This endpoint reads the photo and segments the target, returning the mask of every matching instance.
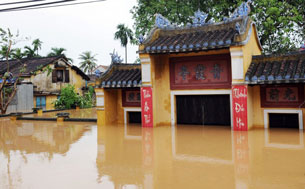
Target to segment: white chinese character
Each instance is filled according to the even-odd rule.
[[[236,113],[241,112],[243,112],[245,110],[243,106],[244,105],[241,105],[237,103],[235,103],[235,109]]]
[[[144,115],[144,120],[146,124],[150,123],[151,122],[150,115]]]
[[[150,92],[147,90],[143,89],[144,98],[147,98],[151,97]]]

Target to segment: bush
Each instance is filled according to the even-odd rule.
[[[75,91],[75,87],[74,86],[70,84],[63,88],[62,89],[60,94],[60,98],[53,102],[56,109],[69,109],[74,108],[77,106],[81,107],[82,108],[88,108],[92,107],[92,94],[90,90],[83,96],[78,95]]]

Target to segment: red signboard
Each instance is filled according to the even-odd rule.
[[[152,96],[152,88],[150,87],[142,87],[141,90],[141,102],[142,120],[142,127],[153,127],[153,113]]]
[[[235,85],[237,86],[232,86],[232,96],[233,122],[233,126],[234,130],[246,131],[248,130],[247,123],[247,86],[245,85]]]
[[[185,89],[187,88],[192,89],[199,88],[197,89],[212,88],[231,88],[231,67],[229,57],[225,55],[221,56],[200,56],[194,57],[172,58],[170,61],[170,73],[171,89]]]
[[[299,107],[304,101],[304,86],[299,84],[285,84],[283,85],[271,85],[261,86],[261,106],[264,107]]]

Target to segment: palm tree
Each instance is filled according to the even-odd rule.
[[[65,48],[61,48],[53,47],[52,49],[51,47],[51,52],[46,55],[49,57],[54,56],[58,56],[63,55],[69,60],[67,61],[73,62],[73,59],[66,57],[65,53],[63,53],[67,50]]]
[[[86,73],[90,73],[92,75],[93,70],[95,69],[97,65],[96,63],[97,59],[95,59],[96,53],[94,56],[91,51],[87,51],[80,54],[79,59],[83,61],[78,64],[80,64],[80,68]]]
[[[34,57],[36,56],[35,51],[35,49],[33,49],[29,46],[26,46],[24,47],[25,51],[24,52],[25,56],[29,57],[27,58]]]
[[[21,48],[15,48],[17,49],[12,49],[11,54],[12,54],[12,58],[15,59],[20,59],[24,58],[25,54],[26,53],[23,53]]]
[[[33,48],[34,46],[33,50],[36,51],[36,56],[39,56],[38,51],[40,48],[41,50],[41,46],[43,42],[39,39],[38,38],[36,39],[32,42]]]
[[[64,55],[64,51],[66,51],[66,49],[64,48],[59,48],[53,47],[52,49],[51,47],[51,52],[47,55],[48,57],[55,56]]]
[[[134,40],[133,34],[132,30],[128,28],[128,27],[123,24],[119,24],[117,27],[118,30],[117,31],[114,36],[114,39],[119,39],[121,43],[122,46],[125,47],[125,63],[127,63],[127,45],[129,41],[132,44]]]

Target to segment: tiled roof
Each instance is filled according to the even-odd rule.
[[[9,62],[10,72],[15,76],[19,75],[21,69],[26,65],[26,69],[24,73],[22,75],[26,76],[31,74],[31,72],[38,70],[39,67],[48,65],[48,64],[52,63],[56,60],[63,57],[59,56],[55,56],[53,57],[41,57],[29,58],[25,58],[18,60],[9,60]],[[0,75],[3,75],[7,70],[7,65],[6,61],[0,61]]]
[[[305,51],[301,51],[299,52],[292,52],[287,54],[277,55],[267,55],[253,56],[252,61],[249,67],[245,76],[245,82],[249,84],[261,84],[284,83],[305,83]]]
[[[101,83],[100,82],[100,87],[105,88],[123,88],[136,87],[140,87],[142,82],[141,79],[141,65],[139,64],[130,64],[116,63],[112,63],[110,67],[105,73],[101,75],[100,79]]]
[[[60,59],[64,59],[67,60],[65,56],[63,55],[59,55],[61,56],[45,57],[23,58],[24,59],[16,60],[9,60],[9,62],[10,72],[14,75],[12,76],[17,76],[20,74],[20,70],[25,67],[25,71],[20,75],[23,76],[29,76],[33,74],[33,72],[34,72],[50,64],[51,64]],[[81,75],[83,79],[87,80],[91,79],[82,71],[76,66],[72,65],[71,68],[76,71],[79,75]],[[7,66],[6,61],[0,61],[0,75],[3,75],[7,70]]]
[[[247,16],[239,17],[233,20],[220,22],[221,23],[208,23],[201,26],[189,26],[181,28],[154,28],[148,37],[143,43],[140,47],[139,53],[166,53],[189,52],[207,50],[214,49],[227,48],[231,46],[243,45],[249,38],[252,28],[252,20]]]

